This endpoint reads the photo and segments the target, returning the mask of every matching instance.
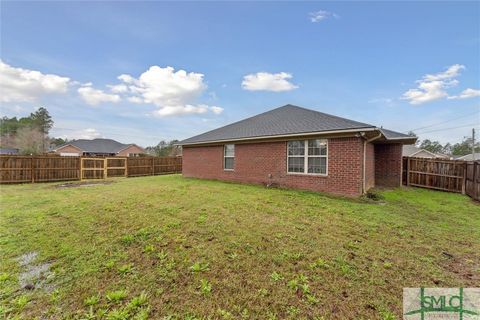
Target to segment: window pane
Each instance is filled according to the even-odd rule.
[[[304,141],[289,141],[288,144],[288,155],[304,155],[305,153],[305,146]]]
[[[326,161],[327,161],[326,157],[309,157],[308,160],[308,173],[322,174],[326,174]]]
[[[288,172],[299,172],[304,173],[304,157],[288,157]]]
[[[227,144],[226,146],[225,144],[224,150],[225,154],[224,155],[228,157],[234,157],[234,153],[235,149],[233,148],[236,147],[232,144]]]
[[[227,169],[232,169],[233,171],[234,167],[234,158],[232,157],[227,157],[225,158],[224,159],[224,168]]]
[[[308,146],[309,150],[308,151],[308,155],[326,155],[327,153],[327,145],[325,140],[322,140],[318,139],[316,140],[308,140]]]

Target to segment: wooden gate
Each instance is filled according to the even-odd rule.
[[[106,162],[104,158],[81,158],[80,173],[80,180],[89,179],[103,179],[107,177],[105,163]]]
[[[115,157],[111,157],[109,158],[105,158],[105,177],[117,177],[126,176],[128,175],[127,162],[127,158]]]
[[[480,200],[480,161],[475,161],[477,162],[470,162],[466,164],[466,174],[465,189],[465,193],[471,197],[476,200]]]
[[[466,162],[453,160],[439,159],[422,158],[404,157],[404,181],[407,186],[414,186],[452,192],[464,193],[465,181],[465,168]]]

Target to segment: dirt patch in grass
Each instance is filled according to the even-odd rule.
[[[36,261],[38,256],[38,252],[30,252],[25,254],[24,254],[17,258],[21,271],[18,277],[19,285],[21,289],[27,290],[42,289],[47,292],[51,292],[56,286],[51,282],[55,274],[50,270],[51,264],[50,262],[39,263]]]
[[[58,189],[69,188],[88,187],[100,185],[109,185],[115,182],[113,181],[86,181],[84,182],[77,182],[65,183],[53,186],[55,187],[53,188],[60,188]]]

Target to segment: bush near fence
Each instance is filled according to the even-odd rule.
[[[49,156],[22,156],[2,155],[0,158],[0,183],[4,184],[11,183],[30,183],[45,182],[66,181],[90,179],[104,179],[108,177],[129,177],[181,173],[182,169],[182,161],[181,157],[86,157]]]

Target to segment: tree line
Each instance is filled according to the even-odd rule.
[[[443,144],[438,141],[427,139],[417,141],[416,146],[420,148],[428,151],[434,153],[457,156],[461,156],[466,155],[472,153],[472,142],[473,142],[471,137],[465,137],[462,141],[454,144],[449,143]],[[475,152],[480,152],[480,142],[477,141],[475,144]],[[413,132],[408,132],[409,135],[417,137],[417,135]]]
[[[3,148],[14,148],[19,149],[19,153],[24,155],[33,154],[41,154],[47,152],[51,147],[60,145],[66,142],[66,140],[59,138],[55,138],[49,137],[49,131],[53,126],[54,122],[47,109],[43,107],[41,107],[26,117],[19,118],[15,117],[10,118],[5,116],[0,119],[0,146]]]

